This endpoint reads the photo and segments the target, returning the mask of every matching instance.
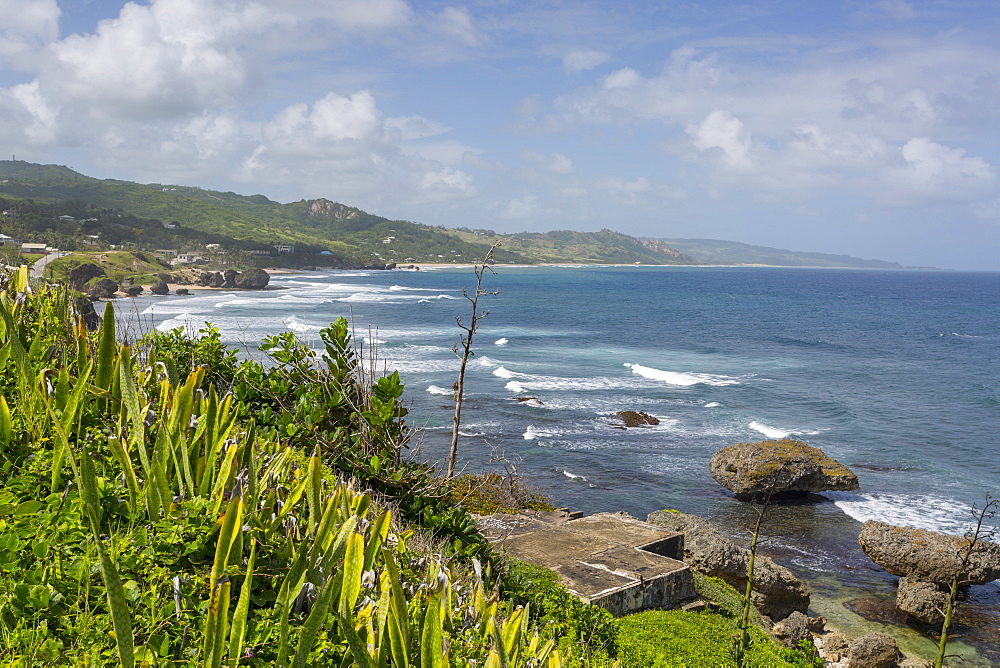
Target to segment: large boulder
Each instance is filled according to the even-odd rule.
[[[794,611],[787,617],[775,625],[772,630],[772,635],[779,643],[788,648],[793,649],[797,648],[802,641],[811,640],[810,621],[806,615],[798,611]]]
[[[857,476],[845,466],[826,455],[820,449],[809,446],[803,442],[790,439],[782,439],[748,443],[740,443],[721,449],[713,455],[710,461],[710,473],[717,482],[731,491],[741,500],[764,497],[772,493],[776,496],[794,496],[829,490],[851,491],[859,489]]]
[[[652,524],[665,527],[684,534],[684,559],[694,570],[723,580],[741,592],[745,592],[750,551],[737,545],[723,535],[707,520],[699,516],[670,511],[656,511],[648,516],[647,521]],[[807,613],[810,597],[808,588],[786,568],[777,564],[769,558],[758,553],[755,558],[751,599],[758,611],[774,620],[784,619],[794,612]]]
[[[151,286],[150,290],[152,294],[161,296],[169,294],[169,288],[166,282],[162,280],[158,280],[157,283]]]
[[[895,639],[885,633],[872,632],[855,639],[850,644],[848,652],[848,668],[893,668],[902,657],[901,653]]]
[[[928,624],[939,625],[944,619],[944,612],[949,600],[949,595],[944,586],[930,582],[915,580],[903,577],[899,579],[896,600],[896,607],[912,617]]]
[[[224,283],[223,287],[228,288],[232,288],[236,287],[235,283],[235,279],[238,275],[240,273],[233,269],[230,269],[223,272]]]
[[[960,561],[970,543],[962,536],[947,535],[921,529],[897,526],[870,520],[865,523],[859,536],[859,544],[867,556],[888,572],[896,576],[948,585],[961,566]],[[973,550],[963,576],[963,584],[984,584],[1000,578],[1000,544],[979,540]]]
[[[112,298],[119,289],[118,283],[105,276],[94,279],[88,283],[86,294],[92,298]]]
[[[262,269],[257,268],[253,268],[240,273],[234,280],[234,284],[237,288],[246,289],[264,289],[268,284],[270,276],[267,272]]]
[[[78,291],[83,291],[88,282],[100,277],[106,276],[105,270],[97,264],[90,262],[85,262],[71,269],[68,279],[69,288]]]

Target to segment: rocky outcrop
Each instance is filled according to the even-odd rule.
[[[822,450],[792,439],[782,439],[748,443],[740,443],[721,449],[713,455],[710,461],[710,473],[717,482],[731,491],[741,500],[764,497],[772,493],[777,496],[797,496],[829,490],[851,491],[859,489],[857,476],[845,466],[826,455]]]
[[[360,210],[331,201],[324,198],[320,198],[310,203],[306,210],[307,217],[328,217],[337,220],[350,220],[355,218],[361,213]]]
[[[902,656],[896,641],[889,635],[882,633],[872,632],[857,638],[850,643],[848,651],[848,668],[893,668]]]
[[[648,515],[647,522],[684,533],[684,560],[695,570],[710,576],[720,578],[742,593],[746,587],[750,550],[738,546],[723,535],[707,520],[695,515],[669,511],[658,511]],[[786,568],[775,563],[768,557],[758,554],[755,559],[754,570],[754,587],[751,593],[752,602],[760,612],[774,620],[784,619],[794,612],[807,613],[810,595],[807,587]]]
[[[119,289],[119,285],[113,280],[105,276],[100,278],[95,279],[88,283],[86,294],[93,299],[102,299],[113,298]]]
[[[776,624],[772,630],[772,634],[777,641],[785,647],[793,649],[798,647],[800,642],[807,640],[811,640],[811,633],[809,619],[806,615],[798,611],[794,611],[788,617]]]
[[[205,287],[236,289],[264,289],[268,284],[271,276],[262,269],[253,268],[243,272],[239,272],[235,270],[227,270],[223,272],[208,271],[195,269],[188,269],[174,273],[168,276],[168,282],[180,285],[197,285]]]
[[[951,582],[960,569],[963,573],[961,580],[963,586],[984,584],[1000,578],[1000,544],[985,541],[977,542],[969,554],[970,542],[962,536],[949,535],[874,521],[867,521],[859,536],[859,544],[867,556],[889,573],[900,577],[897,590],[896,607],[910,616],[927,624],[939,624],[943,621],[945,608],[948,603]],[[967,554],[969,558],[964,568],[960,560]]]
[[[162,280],[160,280],[150,288],[150,292],[155,295],[165,296],[169,294],[169,288],[167,284]]]
[[[968,541],[962,536],[946,535],[925,530],[898,526],[876,521],[869,521],[864,524],[859,537],[859,544],[866,555],[890,574],[910,579],[937,583],[945,585],[950,583],[957,570],[961,567],[960,557],[968,547]],[[980,540],[976,545],[969,559],[963,580],[968,584],[984,584],[1000,578],[1000,544]]]
[[[665,242],[661,240],[653,239],[646,239],[641,242],[644,247],[655,252],[680,260],[692,261],[690,257],[675,249]]]
[[[183,296],[190,295],[190,291],[186,288],[179,288],[175,290],[175,294],[181,296]]]
[[[649,425],[658,425],[661,420],[644,412],[628,410],[623,410],[612,414],[610,418],[619,420],[623,423],[625,427],[631,428]]]
[[[136,297],[142,294],[144,291],[143,287],[138,285],[130,285],[122,287],[123,292],[129,297]]]
[[[944,611],[948,603],[949,595],[944,586],[935,583],[915,580],[903,577],[899,579],[896,600],[896,607],[916,619],[928,624],[939,625],[944,619]]]
[[[241,289],[263,289],[269,284],[270,275],[262,269],[254,268],[243,272],[234,278],[234,286]]]
[[[94,279],[106,276],[105,270],[97,264],[90,262],[85,262],[71,269],[68,279],[69,288],[78,291],[83,291],[88,283]]]
[[[75,301],[77,310],[79,315],[83,321],[86,328],[91,331],[96,330],[100,325],[102,317],[97,314],[93,304],[87,297],[79,296]]]

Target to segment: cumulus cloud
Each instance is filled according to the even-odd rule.
[[[727,111],[716,109],[711,112],[696,126],[689,126],[687,130],[693,145],[701,151],[716,154],[721,164],[726,168],[739,171],[749,171],[754,167],[750,153],[752,141],[751,135],[740,120]]]
[[[992,188],[996,173],[995,168],[979,156],[966,156],[966,150],[959,148],[950,148],[926,138],[913,138],[899,149],[905,164],[894,171],[893,182],[897,189],[905,188],[909,196],[921,199],[934,198],[960,201],[971,195],[988,193]]]
[[[576,73],[592,69],[606,62],[610,59],[610,54],[592,49],[581,49],[571,51],[563,56],[562,60],[565,70],[570,73]]]
[[[58,38],[60,10],[55,0],[0,0],[0,64],[23,70],[35,70],[40,53],[46,46]]]

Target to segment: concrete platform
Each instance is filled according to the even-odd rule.
[[[652,608],[670,608],[696,595],[690,570],[683,560],[683,534],[668,531],[623,514],[603,513],[585,517],[563,511],[543,513],[529,511],[518,515],[490,515],[477,518],[481,531],[492,543],[512,557],[549,568],[557,573],[562,584],[585,602],[602,606],[617,616]]]

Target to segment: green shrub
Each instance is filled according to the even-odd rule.
[[[735,620],[727,616],[708,612],[671,611],[648,611],[624,617],[617,621],[617,639],[618,655],[623,668],[678,667],[697,668],[734,666],[730,653],[732,636],[737,632]],[[747,656],[749,665],[773,668],[796,666],[796,654],[779,646],[762,629],[751,627],[752,642]]]

